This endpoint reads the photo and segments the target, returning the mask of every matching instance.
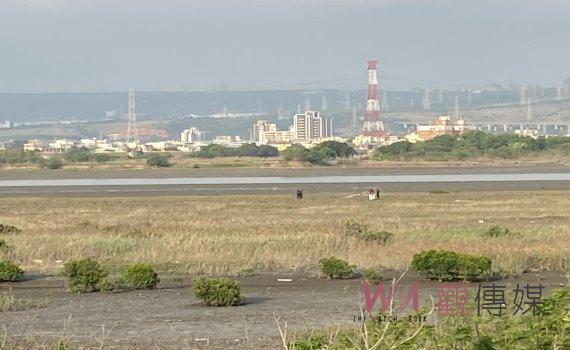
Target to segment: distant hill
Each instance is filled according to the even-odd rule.
[[[137,111],[141,118],[148,117],[179,117],[193,114],[207,115],[225,112],[254,113],[259,112],[277,114],[278,110],[290,114],[307,105],[314,109],[320,110],[325,101],[330,112],[350,111],[354,105],[360,111],[366,106],[366,91],[354,91],[328,90],[312,91],[290,90],[269,90],[265,91],[188,92],[136,92]],[[9,120],[17,122],[25,122],[55,120],[83,120],[90,121],[121,118],[127,108],[127,92],[102,92],[98,93],[0,93],[0,120]],[[453,106],[457,93],[461,105],[474,107],[487,104],[516,102],[521,99],[513,91],[507,90],[501,92],[491,91],[480,91],[473,93],[444,90],[431,90],[430,95],[431,111],[448,112]],[[392,91],[380,92],[380,97],[387,96],[387,112],[421,112],[423,108],[424,91],[419,88],[412,91]]]

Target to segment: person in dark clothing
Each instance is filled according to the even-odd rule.
[[[376,200],[379,200],[380,198],[380,189],[378,188],[376,188]]]
[[[296,193],[296,197],[298,200],[303,199],[303,191],[302,189],[298,189]]]

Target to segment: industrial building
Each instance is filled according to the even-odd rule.
[[[468,124],[461,118],[453,122],[451,116],[438,116],[435,120],[434,124],[422,125],[417,124],[416,132],[418,140],[427,140],[443,135],[461,135],[467,131],[477,130],[474,126]]]

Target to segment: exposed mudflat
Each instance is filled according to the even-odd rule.
[[[295,176],[334,176],[365,175],[424,174],[428,175],[435,174],[462,174],[495,173],[570,173],[570,164],[550,164],[530,165],[526,164],[516,165],[474,165],[465,164],[460,166],[456,165],[412,165],[403,162],[401,166],[364,167],[352,166],[343,167],[337,166],[323,166],[292,168],[200,168],[196,169],[190,168],[152,168],[127,170],[107,169],[77,170],[49,170],[45,169],[37,170],[0,170],[0,180],[57,179],[73,179],[90,178],[94,179],[111,178],[150,178],[195,177],[282,176],[290,177]]]
[[[365,183],[309,183],[298,184],[293,181],[289,183],[277,184],[207,184],[167,185],[65,186],[50,187],[38,185],[33,187],[0,187],[0,196],[8,197],[17,196],[50,196],[73,197],[108,196],[119,196],[190,195],[256,194],[263,193],[292,193],[301,186],[306,194],[334,192],[341,193],[360,193],[378,185],[386,192],[424,192],[437,190],[454,191],[507,191],[566,190],[570,189],[570,181],[507,181],[433,182]],[[517,166],[470,166],[430,167],[425,166],[413,167],[409,166],[366,168],[351,167],[277,168],[202,169],[187,169],[171,168],[132,170],[77,170],[0,171],[0,181],[26,180],[99,179],[130,179],[145,178],[150,179],[173,178],[260,177],[284,177],[289,179],[326,176],[439,175],[447,176],[460,175],[495,174],[525,174],[570,173],[570,167],[565,165]]]
[[[312,276],[285,273],[259,275],[238,278],[246,299],[245,305],[234,307],[206,307],[193,297],[190,278],[182,279],[164,278],[157,290],[131,291],[109,293],[70,294],[66,291],[62,277],[45,277],[20,283],[3,283],[0,287],[1,293],[11,289],[16,297],[24,300],[40,302],[40,306],[18,311],[0,312],[0,332],[6,332],[7,348],[18,344],[24,348],[52,348],[54,340],[64,339],[73,344],[73,349],[103,348],[108,349],[192,349],[197,348],[220,349],[275,349],[280,347],[276,318],[283,328],[286,321],[288,335],[324,327],[352,326],[356,324],[354,317],[359,315],[363,298],[360,279],[336,280],[319,279]],[[487,284],[507,285],[507,289],[513,289],[517,283],[536,285],[541,282],[546,288],[545,295],[550,289],[560,287],[566,280],[564,273],[543,272],[528,274],[500,281],[482,283]],[[402,283],[403,288],[415,281],[420,281],[420,294],[424,302],[429,294],[436,296],[435,289],[438,283],[420,279],[412,273],[408,273]],[[474,298],[478,284],[469,283],[470,299]],[[291,278],[292,282],[278,282],[276,278]],[[392,277],[395,273],[387,272],[385,276]]]

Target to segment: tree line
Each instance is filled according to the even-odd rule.
[[[515,159],[522,156],[547,152],[557,152],[566,155],[570,155],[570,137],[541,137],[535,138],[510,134],[502,134],[496,135],[479,131],[472,131],[460,136],[442,135],[426,141],[412,144],[406,140],[377,148],[374,153],[374,158],[380,160],[394,160],[401,161],[418,159],[423,160],[462,160],[486,157],[495,157],[505,159]]]

